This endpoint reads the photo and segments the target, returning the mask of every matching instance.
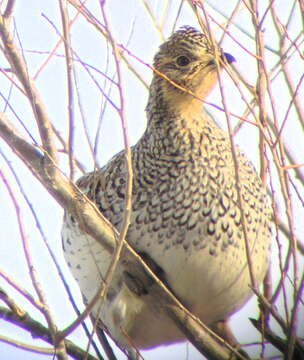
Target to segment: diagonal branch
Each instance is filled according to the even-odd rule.
[[[32,318],[26,313],[20,314],[20,315],[13,311],[0,305],[0,319],[8,321],[30,332],[32,336],[37,337],[45,341],[50,344],[52,344],[52,336],[48,328],[44,326],[37,321]],[[95,357],[89,354],[68,340],[65,340],[65,345],[68,353],[75,359],[82,360],[82,359],[93,360],[97,360]]]
[[[24,162],[32,172],[58,202],[64,208],[76,219],[82,231],[93,237],[96,240],[108,251],[113,253],[115,246],[115,239],[120,235],[117,231],[99,211],[94,203],[93,203],[75,186],[68,181],[63,175],[58,172],[56,177],[52,177],[46,169],[43,155],[18,134],[11,124],[8,121],[5,115],[0,113],[0,134],[13,150]],[[198,350],[212,360],[217,360],[237,358],[243,358],[237,351],[227,344],[220,338],[210,330],[195,317],[183,306],[150,269],[132,247],[126,242],[126,251],[123,255],[127,261],[133,264],[136,271],[136,277],[146,272],[154,279],[158,286],[151,294],[155,299],[159,303],[163,306],[165,310],[178,327],[182,329],[187,337]]]
[[[12,34],[9,29],[10,20],[0,15],[0,36],[4,45],[5,51],[4,53],[14,72],[23,86],[25,92],[29,100],[37,122],[44,151],[47,155],[46,160],[51,172],[55,170],[54,164],[57,160],[57,151],[54,142],[52,127],[51,122],[47,114],[46,110],[34,83],[30,78],[27,69],[27,67],[22,56],[14,43]]]

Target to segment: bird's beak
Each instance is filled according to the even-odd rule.
[[[226,53],[223,53],[221,57],[223,61],[225,61],[229,64],[234,63],[232,62],[236,62],[236,60],[231,54],[224,52]]]

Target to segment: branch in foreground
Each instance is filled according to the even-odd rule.
[[[248,358],[239,353],[236,349],[233,349],[233,352],[227,351],[227,348],[216,343],[217,346],[214,346],[215,338],[204,329],[203,330],[200,324],[194,319],[186,314],[183,310],[176,306],[172,305],[173,306],[166,306],[166,312],[179,328],[187,337],[190,342],[194,345],[199,352],[206,356],[208,360],[215,360],[226,359],[224,360],[248,359]],[[223,342],[223,344],[228,345],[228,344]]]
[[[54,353],[54,348],[50,348],[34,346],[11,338],[6,336],[0,335],[0,342],[2,342],[12,346],[15,347],[20,350],[21,349],[26,350],[30,352],[35,353],[46,355],[53,355]]]
[[[258,320],[254,319],[250,319],[251,322],[258,331],[264,334],[265,338],[280,351],[284,354],[286,354],[288,349],[288,340],[285,340],[277,335],[268,327],[263,327],[261,322]],[[296,340],[294,348],[293,359],[298,360],[304,360],[304,346],[297,340]]]
[[[77,188],[72,184],[57,170],[56,176],[51,176],[47,170],[47,165],[44,160],[44,156],[38,151],[21,136],[18,133],[8,121],[5,115],[0,113],[0,134],[12,149],[24,162],[34,175],[57,201],[64,208],[77,219],[80,229],[91,236],[103,246],[108,251],[113,253],[115,246],[115,240],[119,234],[117,231],[99,211],[94,203],[93,203]],[[192,343],[202,354],[206,355],[211,359],[223,360],[231,359],[231,352],[236,354],[236,350],[224,343],[225,347],[219,344],[218,337],[214,334],[196,318],[185,308],[156,276],[149,267],[129,244],[126,244],[126,250],[124,254],[125,259],[133,265],[136,270],[136,278],[140,274],[145,274],[144,270],[159,284],[157,293],[151,293],[157,302],[161,301],[162,305],[178,327],[184,332],[187,337]],[[243,358],[240,354],[238,358]]]
[[[0,306],[0,319],[8,321],[18,326],[31,333],[33,337],[36,337],[41,339],[52,345],[52,337],[49,329],[45,327],[37,321],[32,318],[26,313],[22,316],[19,315],[12,311],[7,308]],[[65,344],[68,354],[74,358],[80,360],[84,359],[93,360],[97,360],[93,355],[88,354],[83,350],[68,340],[65,340]]]
[[[34,83],[30,78],[24,60],[16,46],[13,40],[13,36],[10,30],[10,18],[6,18],[0,15],[0,36],[5,48],[4,53],[13,70],[23,87],[30,103],[38,126],[42,143],[45,151],[48,156],[45,160],[49,165],[49,171],[53,171],[55,169],[54,164],[57,158],[57,151],[55,146],[51,123],[44,105],[41,100],[38,92]]]

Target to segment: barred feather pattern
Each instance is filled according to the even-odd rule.
[[[239,149],[235,148],[237,167],[234,161],[229,137],[203,109],[200,99],[204,99],[217,82],[215,55],[229,63],[231,59],[219,49],[213,54],[207,36],[190,27],[186,27],[173,34],[161,47],[155,58],[154,66],[174,82],[196,94],[197,98],[176,87],[156,73],[151,83],[147,112],[148,123],[146,131],[132,150],[132,162],[134,174],[131,223],[126,238],[138,252],[147,254],[162,270],[164,279],[180,300],[207,325],[227,318],[242,307],[252,295],[241,212],[243,211],[254,275],[257,283],[261,282],[268,268],[271,239],[270,217],[271,212],[264,186],[251,163]],[[140,295],[133,293],[123,280],[124,265],[119,264],[106,297],[94,311],[112,337],[123,347],[148,348],[185,340],[184,336],[165,315],[154,300],[149,298],[149,294]],[[66,213],[62,233],[65,257],[86,301],[92,298],[102,282],[111,261],[111,256],[94,240],[80,231],[76,221]],[[119,230],[122,224],[126,191],[126,180],[127,176],[124,152],[120,152],[102,168],[85,175],[76,183],[88,197],[95,202],[102,213]],[[189,60],[189,64],[183,65],[186,60],[178,60],[182,55]],[[236,170],[240,182],[236,185]],[[244,208],[240,208],[239,195]]]

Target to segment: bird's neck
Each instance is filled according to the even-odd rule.
[[[149,98],[147,106],[147,116],[150,123],[156,122],[165,116],[171,116],[171,113],[178,118],[183,117],[188,118],[201,116],[204,98],[208,95],[209,92],[202,92],[199,96],[195,96],[190,90],[188,93],[186,88],[183,90],[177,88],[166,80],[159,77],[154,77],[150,87]]]
[[[148,123],[145,137],[149,139],[150,144],[160,149],[165,153],[175,153],[183,151],[190,147],[199,146],[206,124],[209,120],[203,109],[203,104],[201,100],[195,98],[191,95],[182,92],[172,91],[172,95],[168,90],[165,94],[161,87],[158,87],[152,84],[148,104],[146,109],[147,113]]]

